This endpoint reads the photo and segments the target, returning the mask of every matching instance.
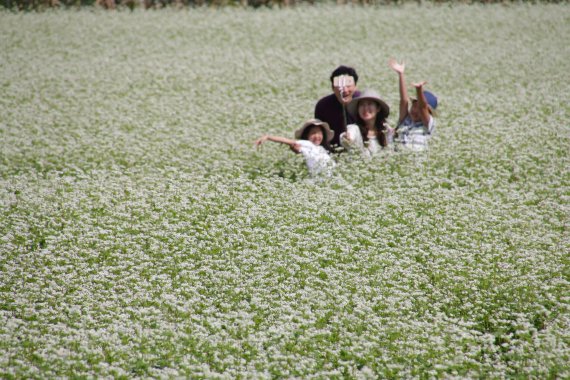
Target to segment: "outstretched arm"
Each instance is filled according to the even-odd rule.
[[[428,82],[423,81],[418,83],[413,83],[413,85],[416,89],[416,91],[419,107],[420,113],[420,117],[423,124],[426,128],[429,128],[429,121],[430,117],[429,108],[425,96],[423,92],[423,86]]]
[[[398,74],[399,78],[399,91],[400,97],[399,114],[398,125],[407,117],[408,113],[409,102],[405,82],[404,72],[405,70],[405,64],[403,61],[400,65],[394,58],[390,58],[389,62],[389,66]]]
[[[258,147],[262,144],[267,141],[270,141],[283,144],[290,146],[292,150],[299,154],[300,150],[300,145],[294,140],[283,137],[277,136],[268,135],[264,135],[258,139],[254,142],[255,146]]]

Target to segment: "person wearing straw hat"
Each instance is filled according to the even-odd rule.
[[[413,150],[423,150],[427,149],[428,141],[430,137],[434,132],[436,124],[434,116],[438,103],[437,97],[432,93],[423,89],[427,81],[412,83],[416,90],[416,98],[409,98],[407,92],[404,75],[405,63],[398,63],[393,57],[389,61],[389,66],[399,75],[399,83],[400,103],[398,124],[395,130],[394,140],[397,144]]]
[[[254,144],[258,147],[267,141],[270,141],[287,145],[296,153],[300,153],[304,156],[309,173],[313,176],[324,173],[330,175],[332,167],[334,167],[334,162],[329,155],[330,143],[334,136],[334,131],[332,131],[327,123],[317,119],[310,119],[303,124],[294,134],[295,140],[279,136],[265,135],[256,140]]]
[[[359,97],[351,101],[347,108],[350,113],[355,115],[356,123],[347,125],[347,131],[341,134],[340,139],[341,145],[349,151],[358,150],[366,156],[371,156],[388,145],[387,138],[387,121],[390,111],[389,106],[382,100],[377,92],[370,89],[363,91]]]

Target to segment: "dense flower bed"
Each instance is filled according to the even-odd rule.
[[[570,134],[568,116],[568,9],[568,5],[447,7],[415,6],[374,8],[299,7],[280,11],[212,10],[112,13],[86,11],[31,14],[0,14],[0,89],[0,378],[118,377],[277,378],[564,378],[570,376],[569,297]],[[321,182],[308,177],[302,159],[278,144],[253,149],[253,140],[266,132],[289,136],[311,115],[315,101],[330,91],[328,76],[338,63],[353,65],[361,76],[359,86],[376,88],[392,107],[391,123],[397,118],[397,78],[386,65],[390,55],[406,61],[409,81],[428,79],[428,88],[440,96],[438,127],[428,152],[417,154],[388,150],[368,161],[340,155],[334,176]]]

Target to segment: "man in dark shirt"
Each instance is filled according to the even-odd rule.
[[[353,98],[357,98],[360,94],[356,87],[358,79],[358,76],[354,68],[345,66],[338,66],[332,73],[330,78],[332,89],[334,93],[320,99],[316,104],[314,114],[316,118],[328,123],[331,129],[335,131],[331,146],[339,146],[339,135],[346,131],[346,125],[356,122],[354,118],[345,108],[350,103]]]

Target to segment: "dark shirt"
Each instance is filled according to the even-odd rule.
[[[348,124],[355,123],[355,118],[346,110],[346,124],[345,123],[343,107],[334,94],[334,93],[320,99],[316,104],[314,114],[315,118],[328,123],[330,127],[334,132],[334,136],[331,142],[331,146],[339,145],[339,141],[340,134],[346,131],[346,126]],[[360,94],[359,90],[354,92],[353,98],[357,98]]]

